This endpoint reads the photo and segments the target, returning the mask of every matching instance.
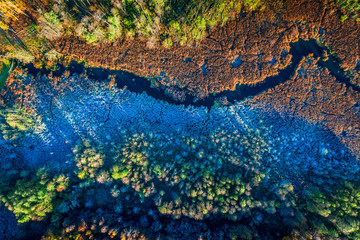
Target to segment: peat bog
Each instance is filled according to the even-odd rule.
[[[177,100],[166,94],[166,87],[154,87],[151,81],[158,81],[155,79],[148,79],[123,70],[112,70],[101,68],[89,67],[85,67],[83,63],[72,61],[68,67],[58,64],[55,71],[52,71],[53,76],[61,76],[66,70],[73,74],[80,74],[85,73],[87,77],[97,81],[101,81],[107,79],[111,76],[115,77],[117,85],[120,89],[126,87],[129,91],[137,93],[145,92],[150,96],[156,99],[164,101],[173,104],[189,106],[203,106],[210,108],[214,105],[217,100],[225,97],[230,104],[236,101],[241,101],[249,97],[255,96],[262,92],[272,88],[291,79],[292,76],[301,59],[311,54],[316,58],[320,58],[319,65],[328,69],[331,75],[335,76],[337,81],[344,83],[348,87],[352,87],[355,91],[360,91],[360,87],[352,84],[344,71],[340,66],[340,62],[335,56],[331,54],[327,47],[320,45],[315,39],[305,40],[301,39],[297,42],[290,43],[291,48],[289,53],[292,56],[290,65],[283,69],[279,70],[278,74],[267,78],[260,83],[250,85],[244,84],[238,84],[235,90],[227,90],[199,99],[190,94],[184,89],[177,89],[185,94],[185,99],[182,101]],[[50,74],[50,70],[36,68],[30,63],[25,65],[31,75],[43,74],[45,75]],[[327,54],[327,59],[324,61],[323,53]],[[241,64],[239,59],[234,66]]]

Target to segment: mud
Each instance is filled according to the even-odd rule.
[[[209,31],[207,37],[195,47],[174,45],[170,50],[160,46],[152,49],[147,47],[146,41],[141,39],[128,40],[112,43],[102,43],[96,46],[89,45],[76,38],[64,38],[54,43],[56,49],[67,57],[86,61],[92,66],[130,71],[138,75],[151,78],[157,77],[163,85],[184,88],[200,98],[213,92],[217,93],[226,90],[234,90],[237,84],[253,84],[261,82],[267,77],[278,74],[278,70],[291,64],[290,43],[296,41],[300,38],[305,40],[313,38],[319,38],[326,42],[342,62],[342,66],[347,70],[351,70],[356,84],[359,80],[359,65],[357,61],[360,57],[359,45],[360,23],[348,18],[344,23],[340,22],[341,11],[324,1],[303,1],[284,1],[283,6],[269,7],[262,12],[244,13],[235,20],[229,22],[223,27],[217,27]]]

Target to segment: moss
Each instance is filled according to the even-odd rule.
[[[343,15],[340,17],[340,21],[343,22],[347,19],[348,19],[348,15]]]

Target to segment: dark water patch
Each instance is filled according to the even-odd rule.
[[[161,88],[153,87],[153,82],[149,81],[147,78],[141,77],[129,72],[120,70],[112,70],[100,68],[90,67],[86,68],[83,63],[79,63],[75,61],[72,61],[67,68],[62,65],[59,65],[56,71],[52,72],[53,76],[60,77],[66,70],[70,72],[70,74],[81,74],[86,72],[86,75],[91,79],[98,81],[102,81],[106,79],[110,76],[114,77],[118,88],[122,88],[126,87],[129,91],[139,93],[146,92],[148,95],[160,100],[168,102],[172,104],[184,104],[175,100],[171,97],[167,95],[165,91]],[[26,64],[25,66],[28,70],[30,74],[35,75],[41,74],[43,75],[47,75],[51,73],[51,71],[47,69],[43,68],[41,69],[35,68],[33,64]],[[189,101],[188,99],[185,101]]]
[[[18,240],[38,240],[42,239],[42,235],[43,237],[46,232],[45,232],[47,228],[47,223],[44,221],[31,221],[29,222],[23,223],[18,225],[19,230],[18,231],[16,238]]]
[[[207,65],[207,60],[204,60],[204,64],[201,66],[201,70],[204,77],[205,76],[208,74]]]
[[[67,67],[61,64],[57,64],[54,68],[55,68],[55,70],[51,70],[44,67],[40,69],[35,67],[32,63],[26,64],[25,63],[24,67],[27,68],[29,73],[33,75],[39,75],[37,74],[45,75],[49,75],[51,72],[54,77],[61,77],[64,73],[65,71],[69,71],[71,75],[75,73],[78,74],[84,73],[85,69],[86,69],[83,62],[81,62],[71,61],[69,65]]]
[[[242,63],[241,59],[239,58],[241,57],[236,57],[232,63],[231,62],[231,66],[234,68],[236,68],[240,67],[240,66]]]
[[[228,90],[199,99],[192,95],[185,89],[181,89],[186,97],[170,97],[169,93],[163,85],[156,83],[156,79],[149,80],[148,78],[140,77],[132,73],[120,70],[112,70],[100,68],[89,67],[85,67],[83,63],[71,62],[67,68],[62,65],[56,66],[56,70],[52,72],[53,76],[61,76],[66,69],[71,74],[75,73],[79,74],[84,73],[90,78],[99,81],[106,79],[111,75],[115,78],[118,87],[122,88],[126,86],[129,91],[140,93],[145,92],[156,99],[165,101],[172,104],[183,105],[204,106],[210,108],[220,99],[227,99],[227,102],[232,103],[257,95],[282,83],[290,79],[301,59],[311,53],[317,58],[320,57],[319,65],[328,69],[331,75],[335,77],[337,81],[344,83],[348,87],[352,87],[355,91],[360,91],[360,88],[352,84],[346,74],[340,66],[339,61],[336,57],[330,54],[327,48],[318,44],[316,40],[312,39],[310,40],[299,40],[298,42],[290,43],[291,50],[288,54],[292,54],[292,63],[287,67],[279,71],[278,75],[273,76],[266,78],[263,82],[252,85],[238,85],[234,91]],[[40,69],[35,68],[32,64],[26,64],[25,66],[32,75],[40,74],[50,74],[51,71],[44,68]],[[203,75],[207,75],[206,60],[201,67]],[[235,65],[241,63],[241,59],[233,61]],[[324,51],[328,57],[323,58]],[[181,102],[174,99],[183,99]]]
[[[184,62],[188,63],[192,61],[192,58],[188,57],[186,58],[185,58]]]
[[[269,61],[270,65],[272,66],[277,62],[275,58],[273,58],[273,59]]]
[[[281,53],[281,58],[283,58],[289,54],[289,52],[285,49],[283,49]]]

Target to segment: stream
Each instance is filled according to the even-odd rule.
[[[328,69],[331,74],[335,77],[337,81],[344,83],[348,87],[352,87],[355,91],[360,91],[360,87],[351,84],[350,79],[346,77],[345,73],[341,67],[338,59],[332,55],[326,47],[319,44],[315,39],[305,40],[300,39],[298,42],[290,43],[291,48],[289,54],[292,54],[291,64],[285,68],[278,71],[278,75],[267,77],[263,82],[252,85],[246,85],[244,84],[238,85],[234,91],[230,90],[223,91],[214,95],[209,95],[205,98],[199,100],[193,96],[187,93],[185,101],[181,102],[175,100],[166,94],[164,89],[152,87],[152,83],[148,78],[140,77],[132,73],[120,70],[113,70],[90,67],[86,68],[83,63],[71,62],[68,67],[61,65],[57,65],[57,70],[53,72],[53,76],[61,76],[65,70],[69,70],[71,74],[75,73],[80,74],[85,71],[88,77],[95,80],[100,81],[107,79],[109,75],[115,76],[117,86],[120,88],[126,87],[129,91],[139,93],[145,92],[150,96],[156,99],[165,101],[171,104],[184,105],[203,106],[210,108],[215,104],[217,99],[224,97],[232,104],[236,101],[240,101],[258,94],[274,87],[289,80],[293,75],[295,70],[301,59],[311,53],[317,58],[320,57],[319,65]],[[31,64],[25,64],[31,74],[36,75],[40,72],[43,74],[49,74],[50,70],[36,68]],[[325,50],[328,54],[328,58],[325,62],[322,57]]]

